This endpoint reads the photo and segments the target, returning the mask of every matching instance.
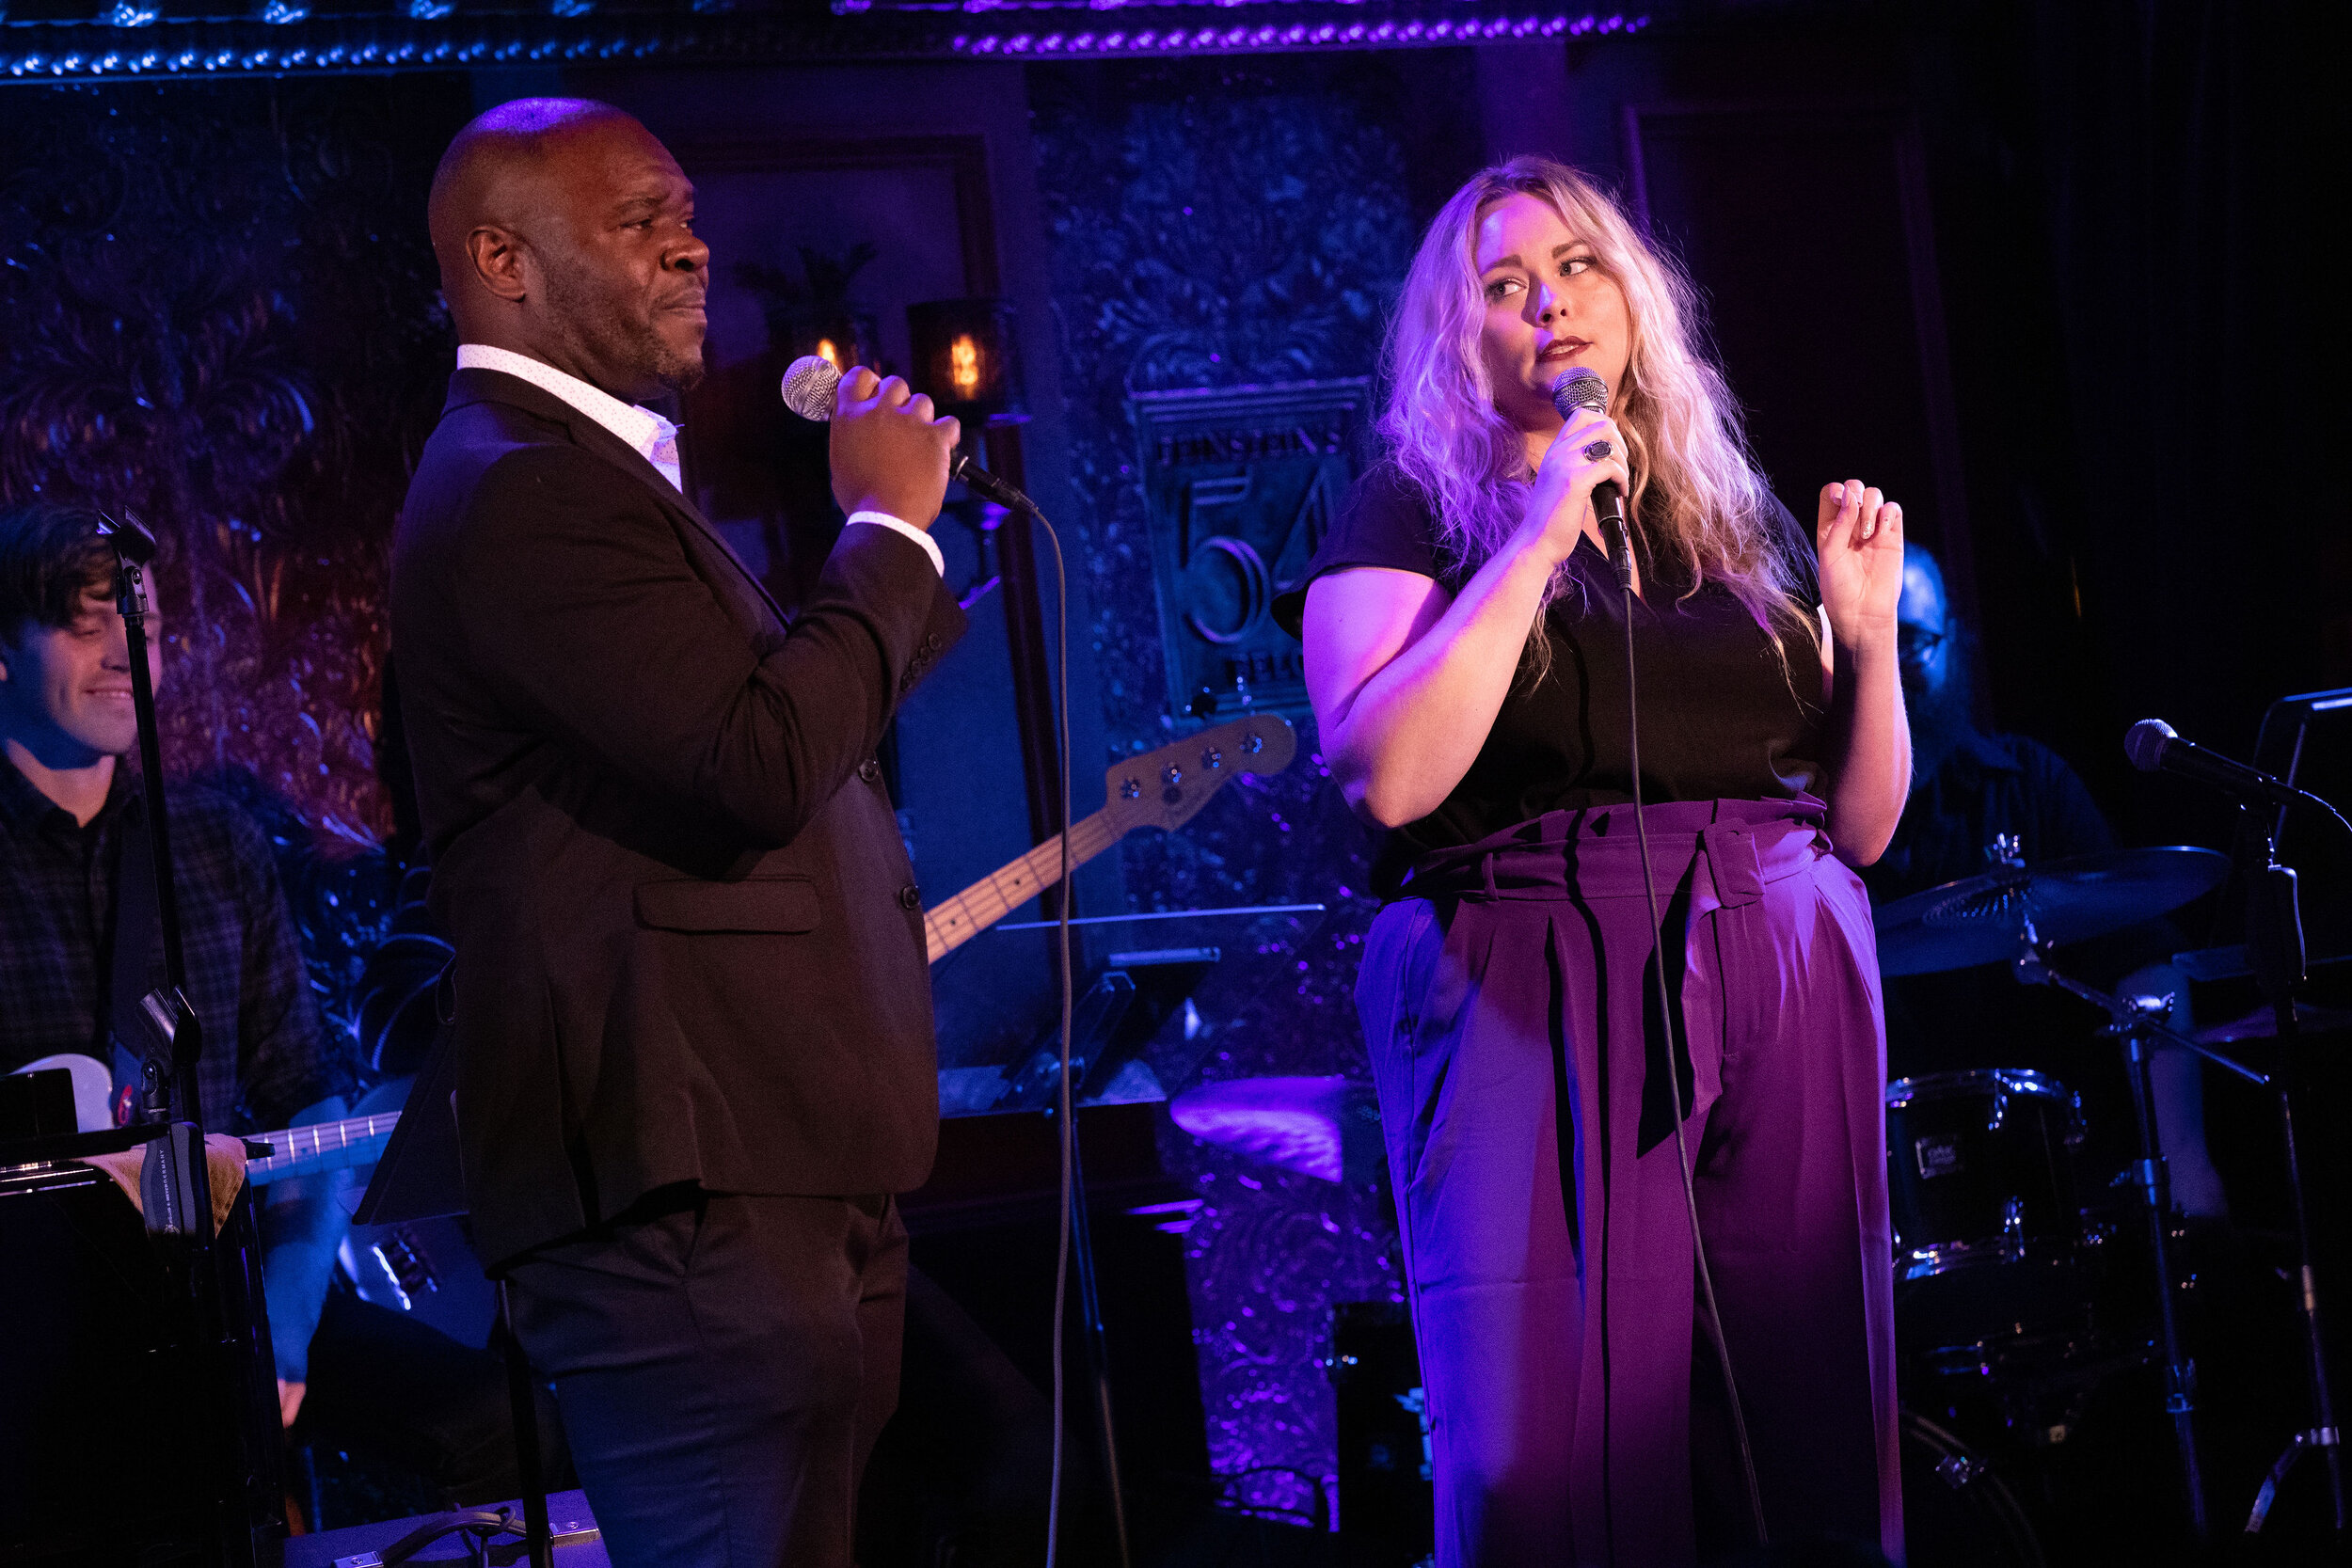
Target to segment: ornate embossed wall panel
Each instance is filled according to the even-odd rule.
[[[1369,410],[1369,379],[1137,395],[1132,402],[1152,541],[1152,561],[1168,666],[1170,713],[1223,720],[1254,705],[1303,718],[1309,714],[1299,643],[1271,617],[1273,597],[1298,585],[1354,475]]]
[[[1458,181],[1458,117],[1425,115],[1421,105],[1464,101],[1469,61],[1434,52],[1401,57],[1032,68],[1030,81],[1064,365],[1075,503],[1063,526],[1094,609],[1089,633],[1114,755],[1146,750],[1196,723],[1168,711],[1175,683],[1155,578],[1153,525],[1135,413],[1153,421],[1191,392],[1211,408],[1247,388],[1309,382],[1359,387],[1375,372],[1385,312],[1403,276],[1426,195]],[[1285,774],[1227,790],[1181,833],[1135,835],[1120,847],[1130,908],[1173,910],[1299,900],[1327,903],[1325,914],[1145,926],[1149,945],[1216,944],[1224,955],[1194,995],[1205,1034],[1186,1045],[1199,1073],[1168,1085],[1281,1074],[1368,1073],[1350,997],[1360,937],[1377,905],[1363,893],[1370,840],[1331,784],[1306,719],[1300,762]],[[1247,1497],[1308,1514],[1337,1451],[1332,1392],[1319,1367],[1332,1305],[1400,1294],[1389,1202],[1376,1185],[1330,1183],[1250,1164],[1168,1128],[1162,1157],[1202,1198],[1187,1236],[1189,1283],[1212,1462]],[[1306,489],[1291,476],[1290,516]],[[1293,570],[1279,548],[1268,570]]]
[[[162,538],[167,664],[162,708],[167,763],[176,770],[244,769],[335,838],[372,841],[392,826],[376,763],[389,540],[415,453],[437,416],[453,350],[421,217],[433,164],[471,106],[461,80],[424,76],[389,80],[22,89],[0,96],[0,501],[50,494],[137,512]]]

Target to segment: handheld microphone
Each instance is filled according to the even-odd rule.
[[[815,422],[829,422],[833,416],[834,398],[842,372],[823,357],[810,354],[794,360],[783,376],[780,388],[782,400],[791,412]],[[959,451],[951,459],[949,475],[976,493],[1009,509],[1037,514],[1036,504],[1018,488],[970,461],[966,454]]]
[[[2125,752],[2135,767],[2145,771],[2167,771],[2199,781],[2243,798],[2286,808],[2305,799],[2304,793],[2278,778],[2180,738],[2175,731],[2162,720],[2150,719],[2133,725],[2125,736]]]
[[[1608,558],[1622,588],[1631,589],[1632,564],[1623,488],[1613,480],[1596,484],[1590,499],[1607,544]],[[1588,367],[1576,366],[1562,374],[1552,385],[1550,395],[1554,408],[1565,420],[1572,419],[1578,410],[1605,413],[1609,400],[1609,389],[1604,378]]]

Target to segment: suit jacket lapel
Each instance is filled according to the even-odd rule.
[[[497,371],[463,367],[453,373],[443,417],[460,406],[482,401],[502,402],[565,426],[574,442],[608,459],[644,485],[663,507],[683,516],[709,542],[783,626],[789,620],[766,588],[735,553],[724,538],[691,500],[640,452],[589,415],[532,382]]]

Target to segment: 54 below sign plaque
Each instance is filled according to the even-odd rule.
[[[1272,600],[1302,578],[1355,474],[1369,410],[1369,382],[1358,378],[1136,395],[1132,400],[1152,546],[1154,577],[1168,673],[1170,712],[1215,721],[1249,708],[1298,715],[1308,711],[1299,644],[1271,618]]]

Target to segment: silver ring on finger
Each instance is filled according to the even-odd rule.
[[[1592,442],[1581,449],[1581,456],[1589,462],[1598,462],[1606,460],[1614,455],[1614,448],[1613,443],[1605,438]]]

